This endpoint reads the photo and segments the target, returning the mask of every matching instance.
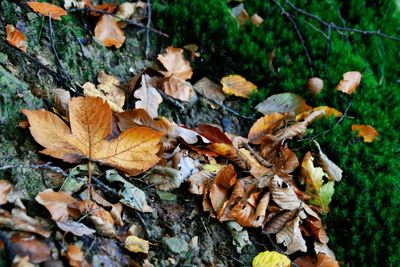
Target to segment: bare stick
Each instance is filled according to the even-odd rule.
[[[156,88],[158,92],[162,95],[162,97],[175,106],[182,112],[184,112],[186,109],[184,105],[178,100],[168,95],[160,89]]]
[[[250,152],[259,163],[265,167],[269,168],[270,167],[274,166],[273,164],[267,161],[260,156],[248,143],[243,143],[243,145],[246,149],[250,151]]]
[[[91,167],[91,161],[89,158],[88,165],[88,194],[87,199],[90,200],[91,200],[91,182],[92,178]]]
[[[147,20],[146,37],[146,45],[145,52],[146,58],[149,58],[150,48],[150,35],[149,37],[150,29],[149,31],[151,24],[151,15],[152,13],[151,0],[147,0]]]

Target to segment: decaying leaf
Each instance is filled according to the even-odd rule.
[[[120,48],[123,44],[125,41],[125,37],[124,32],[120,29],[113,16],[108,14],[103,14],[105,15],[102,15],[97,24],[95,28],[95,37],[106,47],[116,46],[114,47],[116,48]]]
[[[28,256],[21,257],[18,255],[16,255],[13,260],[12,263],[11,267],[35,267],[35,265],[30,262]]]
[[[81,223],[73,221],[68,221],[62,222],[56,221],[56,223],[59,228],[67,233],[72,233],[73,235],[81,237],[81,236],[86,235],[90,235],[96,232],[95,230],[88,227]]]
[[[291,262],[289,258],[285,255],[274,251],[267,251],[259,253],[254,259],[253,258],[252,265],[254,267],[289,267],[291,266]]]
[[[277,213],[277,214],[267,221],[263,228],[263,232],[267,233],[268,234],[275,234],[283,230],[286,225],[288,221],[290,221],[294,219],[294,217],[298,215],[298,210],[296,209],[292,209],[294,210],[284,210]]]
[[[70,204],[77,202],[77,200],[68,194],[64,192],[55,192],[51,189],[46,189],[38,194],[35,198],[37,202],[46,207],[46,208],[50,213],[54,221],[67,221],[70,216],[72,215],[68,208]]]
[[[218,103],[222,103],[225,99],[225,96],[222,91],[222,87],[217,84],[216,84],[209,79],[205,77],[204,77],[193,85],[194,90],[200,94],[203,95],[207,98],[212,99],[218,102]]]
[[[296,116],[296,121],[300,121],[304,119],[308,116],[313,112],[321,110],[325,112],[324,113],[323,115],[327,117],[333,116],[334,117],[340,117],[343,115],[342,112],[339,111],[333,108],[332,108],[325,106],[319,106],[321,107],[316,107],[310,110],[305,111]]]
[[[257,105],[256,107],[258,111],[264,114],[275,113],[273,112],[282,113],[287,113],[296,115],[311,109],[311,107],[307,105],[304,99],[297,95],[292,93],[282,93],[280,94],[276,94],[269,97],[262,102]]]
[[[285,253],[289,255],[294,253],[298,251],[306,252],[307,248],[306,243],[301,233],[299,226],[300,221],[299,217],[297,217],[293,219],[293,220],[286,224],[285,228],[281,231],[277,233],[276,238],[277,242],[286,246],[286,250]]]
[[[9,228],[20,231],[35,233],[47,238],[49,237],[51,233],[49,225],[44,219],[38,218],[34,218],[27,215],[26,212],[20,209],[14,208],[11,214],[8,211],[0,209],[0,226]]]
[[[24,52],[28,51],[27,50],[27,45],[26,38],[22,32],[17,29],[17,28],[10,24],[6,25],[6,39],[9,44],[19,49]]]
[[[243,248],[248,245],[251,245],[252,243],[249,238],[249,236],[247,230],[244,230],[243,227],[234,221],[229,221],[226,223],[227,227],[231,234],[233,238],[233,245],[236,246],[236,252],[241,253]]]
[[[26,2],[29,6],[34,12],[39,13],[45,16],[51,16],[52,19],[61,20],[61,16],[64,16],[68,14],[64,9],[55,5],[49,3],[43,2],[35,2],[31,1],[33,2]]]
[[[100,71],[98,78],[98,83],[97,88],[93,83],[87,82],[82,86],[84,89],[84,95],[86,96],[99,97],[108,103],[113,111],[119,112],[123,111],[122,107],[124,106],[125,100],[125,95],[123,91],[119,88],[120,84],[119,80],[115,77],[111,75],[106,74],[104,71]]]
[[[146,8],[146,3],[141,1],[137,1],[139,2],[129,3],[131,2],[125,2],[118,6],[118,9],[116,15],[117,17],[128,20],[131,19],[139,20],[145,17],[140,11]]]
[[[143,253],[148,254],[149,252],[149,243],[148,241],[133,235],[129,235],[125,240],[125,248],[132,252],[137,253]]]
[[[230,76],[223,77],[221,80],[221,84],[223,85],[222,89],[225,94],[232,95],[230,94],[240,97],[244,98],[248,98],[250,94],[257,91],[257,86],[250,82],[246,80],[246,79],[239,75],[228,75]]]
[[[138,99],[140,99],[139,100],[135,102],[135,108],[138,109],[140,108],[146,110],[149,115],[153,118],[156,118],[158,115],[158,108],[161,103],[162,103],[163,99],[159,92],[158,93],[157,89],[150,85],[148,81],[150,78],[147,74],[143,74],[142,76],[141,87],[134,92],[134,97]]]
[[[329,179],[338,182],[341,180],[343,171],[333,162],[323,153],[317,141],[314,140],[314,143],[318,150],[318,160],[323,170],[327,175]]]
[[[300,201],[292,187],[286,182],[279,177],[275,175],[271,181],[271,185],[270,188],[272,196],[272,199],[277,203],[280,208],[290,210],[297,209],[300,207],[301,201]]]
[[[36,141],[47,149],[40,152],[71,163],[80,161],[81,157],[96,161],[118,168],[131,175],[137,175],[152,167],[159,161],[159,157],[155,154],[159,151],[162,133],[143,127],[134,127],[122,132],[117,138],[112,139],[108,139],[111,134],[111,110],[108,104],[103,102],[101,98],[85,97],[77,97],[70,100],[69,109],[70,121],[72,130],[60,119],[56,115],[44,110],[33,111],[25,110],[22,111],[28,118],[30,125],[30,131]]]
[[[20,256],[20,257],[29,256],[29,262],[36,264],[41,263],[51,258],[49,246],[46,243],[42,238],[36,237],[34,235],[22,232],[14,233],[10,239],[12,248],[14,253]]]
[[[267,134],[271,134],[277,129],[283,126],[284,124],[285,115],[280,113],[272,113],[266,115],[255,122],[249,131],[248,138],[251,143],[256,144],[260,144],[261,142],[262,137]]]
[[[334,193],[334,181],[329,181],[325,184],[323,178],[326,175],[321,167],[314,167],[313,158],[309,151],[305,156],[301,165],[302,174],[306,179],[306,194],[312,198],[308,202],[321,208],[323,214],[329,213],[329,204],[331,200]]]
[[[342,79],[336,88],[336,90],[342,91],[343,92],[347,94],[352,94],[356,90],[359,85],[361,81],[362,76],[360,72],[356,71],[351,71],[343,74],[343,78]]]
[[[84,255],[80,247],[77,246],[73,244],[70,244],[67,249],[66,256],[69,262],[69,265],[72,267],[82,267],[83,265],[84,259]]]
[[[358,136],[363,138],[364,142],[369,143],[373,142],[378,136],[379,134],[377,130],[373,127],[370,125],[363,125],[353,124],[352,127],[352,131],[354,132],[358,132]]]
[[[158,190],[169,191],[173,190],[174,189],[179,188],[183,180],[182,180],[178,170],[168,167],[156,166],[150,170],[149,171],[145,176],[145,182],[149,184],[154,185]]]
[[[311,77],[307,82],[306,86],[310,93],[314,96],[318,95],[322,90],[324,86],[324,81],[321,79],[317,77]]]
[[[200,171],[194,174],[189,177],[188,182],[190,183],[189,188],[189,192],[193,194],[202,195],[203,195],[204,192],[208,183],[212,178],[214,175],[213,173],[205,170]]]
[[[10,192],[11,192],[13,187],[11,183],[6,180],[0,180],[0,205],[3,205],[7,203],[8,201],[8,196]]]

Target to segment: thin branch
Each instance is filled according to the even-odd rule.
[[[243,145],[246,149],[250,151],[250,152],[259,163],[263,166],[268,168],[274,166],[273,164],[267,161],[260,156],[248,143],[243,143]]]
[[[150,48],[150,35],[149,37],[150,29],[149,31],[151,24],[152,8],[151,4],[151,0],[147,0],[147,19],[146,36],[146,43],[145,52],[146,58],[149,58]]]
[[[148,29],[148,30],[165,37],[169,38],[169,35],[166,34],[159,30],[153,29],[155,28],[148,27],[142,24],[136,22],[132,20],[128,20],[118,16],[111,12],[106,11],[87,8],[72,8],[67,10],[69,13],[78,12],[83,12],[81,11],[88,12],[92,12],[101,14],[105,14],[110,15],[120,20],[125,22],[130,25],[138,27],[142,29]]]
[[[186,109],[184,105],[178,100],[168,95],[160,89],[156,88],[157,90],[162,96],[165,99],[173,105],[177,107],[181,112],[184,112]]]

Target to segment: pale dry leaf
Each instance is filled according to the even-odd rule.
[[[300,221],[299,217],[296,217],[288,223],[286,225],[284,229],[276,234],[276,237],[277,243],[282,244],[286,246],[286,250],[285,253],[289,255],[294,253],[298,251],[305,252],[307,251],[307,248],[306,243],[303,237],[299,227]]]
[[[119,88],[120,84],[119,80],[115,77],[111,75],[106,74],[104,71],[100,71],[98,77],[98,83],[97,88],[93,83],[87,82],[81,86],[84,88],[84,95],[86,96],[99,97],[108,103],[113,111],[119,112],[123,111],[122,107],[124,106],[125,100],[125,95],[124,91]]]
[[[193,73],[192,69],[189,62],[184,58],[184,53],[183,49],[177,48],[171,46],[167,48],[163,54],[159,54],[157,58],[161,63],[167,71],[160,71],[165,77],[169,77],[173,76],[182,80],[186,80],[190,79]]]
[[[34,267],[36,266],[29,261],[29,256],[20,257],[19,255],[16,255],[13,260],[12,263],[11,267]]]
[[[236,18],[238,21],[240,26],[241,26],[245,25],[248,20],[249,20],[249,16],[247,12],[244,7],[244,5],[245,4],[241,3],[231,9],[232,16]]]
[[[352,94],[356,90],[359,85],[361,81],[362,76],[360,72],[356,71],[351,71],[343,74],[343,77],[339,84],[337,85],[336,90],[341,91],[347,94]]]
[[[69,212],[68,206],[73,203],[77,202],[77,200],[68,194],[64,192],[55,192],[51,189],[47,189],[37,194],[36,198],[35,196],[35,200],[46,208],[50,213],[54,221],[67,221],[72,214]]]
[[[288,210],[298,209],[300,207],[301,203],[295,192],[292,187],[286,182],[276,175],[275,175],[271,181],[270,186],[270,190],[272,195],[272,199],[277,203],[280,208]]]
[[[6,39],[9,44],[19,49],[24,52],[28,51],[27,50],[27,43],[26,38],[22,32],[17,29],[17,28],[10,24],[7,24],[6,27]]]
[[[144,177],[144,181],[147,183],[151,185],[155,185],[155,187],[159,190],[166,191],[170,191],[174,189],[179,188],[182,182],[182,180],[178,170],[169,167],[155,166],[155,167],[149,170]]]
[[[332,161],[323,153],[318,142],[314,140],[314,143],[318,150],[318,160],[324,171],[327,175],[329,179],[338,182],[342,179],[342,175],[343,171]]]
[[[166,94],[182,101],[188,102],[191,100],[192,94],[193,89],[190,83],[174,76],[170,76],[172,77],[165,78],[163,82],[162,83],[162,88]]]
[[[316,242],[314,242],[314,249],[317,255],[318,254],[324,254],[330,257],[331,259],[336,260],[335,253],[329,248],[327,244]]]
[[[45,16],[51,16],[52,19],[61,20],[61,16],[64,16],[69,14],[62,8],[52,4],[44,2],[35,2],[31,1],[33,2],[26,2],[29,6],[34,12],[39,13]]]
[[[264,21],[264,19],[256,13],[255,13],[251,16],[250,20],[251,19],[252,24],[256,26],[257,27],[259,27]]]
[[[120,29],[113,16],[108,14],[103,14],[97,23],[96,27],[95,28],[95,37],[106,47],[110,47],[115,46],[115,48],[119,48],[122,46],[126,39],[123,31]]]
[[[279,113],[287,113],[296,115],[305,111],[311,109],[311,107],[307,105],[304,99],[297,95],[292,93],[279,93],[281,94],[276,94],[269,97],[262,102],[257,105],[256,108],[258,111],[264,114],[268,114],[276,112]]]
[[[72,233],[73,235],[81,237],[81,236],[86,235],[90,235],[95,233],[96,231],[93,229],[92,229],[81,223],[73,221],[68,221],[60,222],[56,221],[57,226],[62,230],[67,233]]]
[[[147,74],[143,74],[142,77],[141,83],[141,87],[134,92],[134,97],[138,99],[140,99],[139,100],[135,102],[135,108],[138,109],[140,108],[146,110],[149,115],[153,118],[156,118],[158,115],[158,109],[160,104],[162,103],[163,99],[159,92],[158,93],[157,89],[152,86],[147,82],[150,78]]]
[[[297,115],[295,119],[296,121],[300,121],[304,119],[312,113],[316,111],[324,111],[323,117],[324,116],[328,117],[332,116],[338,118],[336,117],[340,117],[344,114],[338,110],[337,109],[326,106],[319,106],[303,112]]]
[[[241,76],[239,75],[230,75],[223,77],[220,82],[223,86],[222,89],[224,93],[229,95],[233,95],[244,98],[248,98],[250,94],[257,91],[257,86],[252,83]]]
[[[223,103],[225,99],[225,95],[223,94],[222,87],[219,85],[213,82],[209,79],[208,78],[204,77],[193,85],[193,87],[195,91],[209,99],[211,99],[219,103]],[[216,107],[211,104],[211,107],[216,108],[218,107]]]
[[[14,230],[28,232],[35,233],[47,238],[51,235],[50,227],[48,223],[44,219],[40,218],[34,218],[27,215],[26,212],[20,209],[14,208],[11,214],[8,211],[0,209],[0,226],[10,228]]]
[[[129,235],[125,240],[125,248],[132,252],[137,253],[143,253],[148,254],[149,252],[149,241],[143,239],[133,235]]]
[[[64,8],[67,9],[71,8],[72,7],[81,8],[81,9],[85,7],[87,3],[87,0],[64,0]]]
[[[189,192],[193,194],[201,195],[204,193],[206,186],[213,177],[214,175],[213,173],[205,170],[201,170],[200,172],[194,174],[189,177],[188,182],[190,183],[189,188]]]
[[[3,205],[7,203],[8,201],[8,196],[11,191],[12,191],[13,187],[11,183],[9,181],[5,180],[0,180],[0,205]]]
[[[85,158],[115,167],[131,175],[137,175],[154,166],[159,160],[157,154],[160,148],[160,140],[163,134],[145,127],[135,127],[125,130],[116,138],[110,139],[111,131],[111,110],[108,104],[103,102],[101,98],[85,97],[78,97],[72,99],[69,104],[69,115],[71,126],[71,131],[66,124],[55,115],[47,111],[42,110],[36,111],[23,110],[23,113],[28,117],[31,132],[36,141],[47,149],[40,152],[69,162],[78,162],[80,159]]]
[[[364,142],[369,143],[373,142],[378,136],[379,134],[377,130],[373,127],[370,125],[363,125],[353,124],[352,127],[351,126],[353,132],[358,132],[358,136],[363,138]]]
[[[306,86],[310,93],[314,96],[318,95],[322,90],[324,86],[324,81],[318,77],[311,77],[307,82]]]
[[[237,222],[233,221],[228,221],[226,224],[228,229],[230,232],[233,238],[233,244],[236,248],[237,253],[241,253],[243,248],[246,246],[251,245],[252,243],[249,238],[249,236],[247,230],[244,230],[242,226],[240,226]]]
[[[69,101],[71,98],[70,92],[60,88],[57,88],[52,91],[52,95],[55,109],[63,116],[69,117],[68,116],[68,111],[69,113],[68,106]]]
[[[141,1],[137,1],[139,2],[129,3],[131,2],[125,2],[119,5],[118,8],[116,15],[119,19],[120,18],[127,20],[133,19],[137,21],[142,19],[145,17],[142,12],[139,12],[142,10],[146,8],[146,3]]]

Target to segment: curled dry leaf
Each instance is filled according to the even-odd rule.
[[[0,209],[0,226],[6,227],[15,230],[34,233],[38,234],[46,238],[50,236],[51,232],[49,228],[49,224],[43,219],[39,218],[34,218],[27,215],[26,212],[20,209],[14,208],[11,214],[8,211]]]
[[[146,3],[141,1],[139,1],[134,3],[126,2],[118,6],[118,9],[116,15],[118,17],[127,20],[131,19],[140,20],[144,18],[145,17],[141,11],[145,9],[146,7]]]
[[[27,45],[26,38],[22,32],[12,25],[8,24],[7,26],[6,24],[6,39],[9,44],[19,49],[24,52],[28,51],[27,50]]]
[[[363,125],[353,124],[352,127],[352,131],[354,132],[358,132],[358,136],[363,138],[364,142],[369,143],[373,142],[378,136],[379,134],[377,130],[373,127],[370,125]]]
[[[223,92],[228,95],[233,95],[244,98],[248,98],[250,94],[257,91],[257,86],[250,82],[246,80],[246,79],[239,75],[231,75],[223,77],[220,81],[223,87],[222,88]]]
[[[124,106],[125,100],[125,96],[124,91],[119,88],[120,84],[119,80],[115,77],[111,75],[106,74],[104,71],[100,71],[98,78],[98,83],[97,88],[93,83],[87,82],[82,86],[84,89],[84,95],[86,96],[99,97],[108,103],[113,111],[119,112],[123,111],[122,107]]]
[[[251,143],[256,144],[260,144],[261,142],[262,137],[267,134],[273,134],[273,132],[283,126],[284,124],[285,115],[284,114],[273,112],[275,113],[268,114],[263,117],[262,117],[256,121],[250,129],[249,131],[248,138]]]
[[[222,87],[217,84],[216,84],[209,79],[205,77],[204,77],[193,85],[193,87],[195,91],[209,99],[211,99],[218,102],[218,103],[222,103],[225,99],[225,96],[222,91]],[[211,107],[215,108],[217,107],[214,107],[211,103]]]
[[[323,153],[317,141],[314,140],[314,143],[318,150],[318,161],[324,171],[327,175],[329,179],[338,182],[342,179],[342,175],[343,171],[333,162]]]
[[[268,234],[275,234],[283,230],[287,223],[289,221],[293,220],[298,214],[298,209],[295,209],[291,210],[283,210],[277,213],[277,214],[267,221],[263,228],[263,232],[267,233]]]
[[[125,240],[125,248],[132,252],[137,253],[143,253],[148,254],[149,252],[149,241],[143,239],[133,235],[129,235]]]
[[[50,16],[52,19],[61,20],[61,16],[64,16],[68,14],[64,9],[58,6],[49,3],[43,2],[35,2],[31,1],[33,2],[26,2],[29,6],[34,12],[39,13],[45,16]]]
[[[28,118],[30,125],[30,130],[32,135],[37,142],[47,148],[40,152],[71,163],[78,162],[82,158],[86,158],[106,164],[122,170],[131,175],[137,175],[154,166],[159,160],[157,154],[160,148],[160,140],[163,134],[148,128],[142,127],[133,127],[122,132],[117,138],[109,139],[111,132],[111,110],[108,104],[103,102],[101,98],[85,97],[78,97],[72,99],[69,104],[69,114],[72,131],[59,117],[47,111],[42,110],[34,111],[24,110],[22,111]]]
[[[202,195],[203,195],[207,185],[209,182],[213,177],[214,176],[212,172],[204,170],[201,170],[201,171],[191,175],[188,180],[189,184],[190,182],[189,188],[189,192],[193,194]]]
[[[276,94],[269,97],[262,102],[257,105],[256,107],[258,111],[264,114],[275,113],[273,112],[282,113],[287,113],[296,115],[311,109],[311,107],[307,105],[304,99],[297,95],[292,93],[282,93],[280,94]]]
[[[299,208],[301,203],[291,185],[290,185],[286,182],[276,175],[275,175],[271,181],[270,187],[271,195],[272,193],[272,198],[274,201],[280,208],[288,210],[298,209]]]
[[[60,222],[56,221],[56,223],[59,228],[67,233],[72,233],[73,235],[81,237],[81,236],[86,235],[90,235],[96,232],[95,230],[88,227],[83,224],[78,222],[70,221]]]
[[[285,245],[286,249],[285,253],[289,255],[294,253],[298,251],[305,252],[307,251],[307,248],[306,243],[301,233],[299,226],[300,221],[299,217],[296,217],[288,223],[286,224],[285,228],[281,231],[277,233],[276,237],[277,243]]]
[[[28,256],[21,257],[18,255],[16,255],[13,260],[12,263],[11,267],[35,267],[35,265],[30,262]]]
[[[20,256],[20,257],[29,256],[29,260],[31,263],[38,264],[46,261],[51,258],[49,246],[46,243],[42,238],[36,237],[34,235],[21,232],[19,232],[12,235],[10,239],[12,248],[14,253]]]
[[[3,205],[7,203],[8,201],[8,196],[11,191],[12,191],[13,187],[11,183],[9,181],[5,180],[0,180],[0,205]]]
[[[68,194],[64,192],[55,192],[51,189],[47,189],[37,194],[36,198],[35,196],[35,200],[46,208],[50,213],[54,221],[67,221],[70,216],[74,217],[69,210],[68,206],[78,201]]]
[[[324,86],[324,81],[321,79],[317,77],[311,77],[307,82],[306,86],[310,93],[314,96],[318,95],[322,90]]]
[[[257,27],[259,27],[264,21],[264,19],[256,13],[255,13],[251,16],[250,20],[251,19],[252,24],[256,26]]]
[[[337,85],[336,90],[342,91],[343,92],[347,94],[352,94],[356,90],[359,85],[361,81],[362,76],[360,72],[356,71],[351,71],[344,74],[343,73],[343,77],[339,84]]]
[[[116,9],[119,6],[116,4],[111,4],[105,3],[107,4],[102,4],[94,6],[89,4],[91,9],[101,11],[110,12],[108,13],[113,13]],[[89,14],[94,17],[98,17],[102,16],[102,13],[91,11]]]
[[[267,266],[274,267],[289,267],[291,266],[291,262],[289,258],[285,255],[274,251],[266,251],[260,253],[253,259],[252,264],[253,267],[269,267]]]
[[[145,176],[144,179],[145,182],[151,185],[155,185],[155,186],[158,190],[169,191],[170,191],[177,188],[181,185],[182,181],[181,177],[178,170],[169,167],[155,166],[155,167],[148,171]]]
[[[81,249],[77,246],[73,244],[71,245],[69,245],[67,249],[66,256],[71,267],[79,267],[83,266],[84,259],[84,255]]]
[[[53,95],[54,106],[57,112],[55,113],[58,113],[63,116],[68,117],[68,105],[70,98],[71,100],[70,92],[63,89],[57,88],[52,91]]]
[[[331,116],[336,117],[340,117],[343,115],[342,112],[339,111],[333,108],[332,108],[325,106],[319,106],[321,107],[316,107],[310,110],[302,112],[301,114],[297,115],[295,119],[296,121],[300,121],[304,119],[312,113],[312,112],[321,110],[325,111],[323,115],[327,117]]]
[[[116,46],[114,47],[116,48],[120,48],[123,44],[125,41],[125,37],[124,32],[120,29],[113,16],[108,14],[103,14],[105,15],[102,15],[97,24],[95,28],[95,37],[106,47]]]
[[[150,78],[147,74],[143,74],[142,76],[141,87],[134,92],[134,97],[138,99],[140,99],[139,100],[135,102],[135,108],[137,109],[141,108],[147,111],[147,112],[152,118],[156,118],[158,115],[158,109],[160,104],[162,103],[163,99],[159,92],[158,93],[157,89],[150,85],[148,81]]]

